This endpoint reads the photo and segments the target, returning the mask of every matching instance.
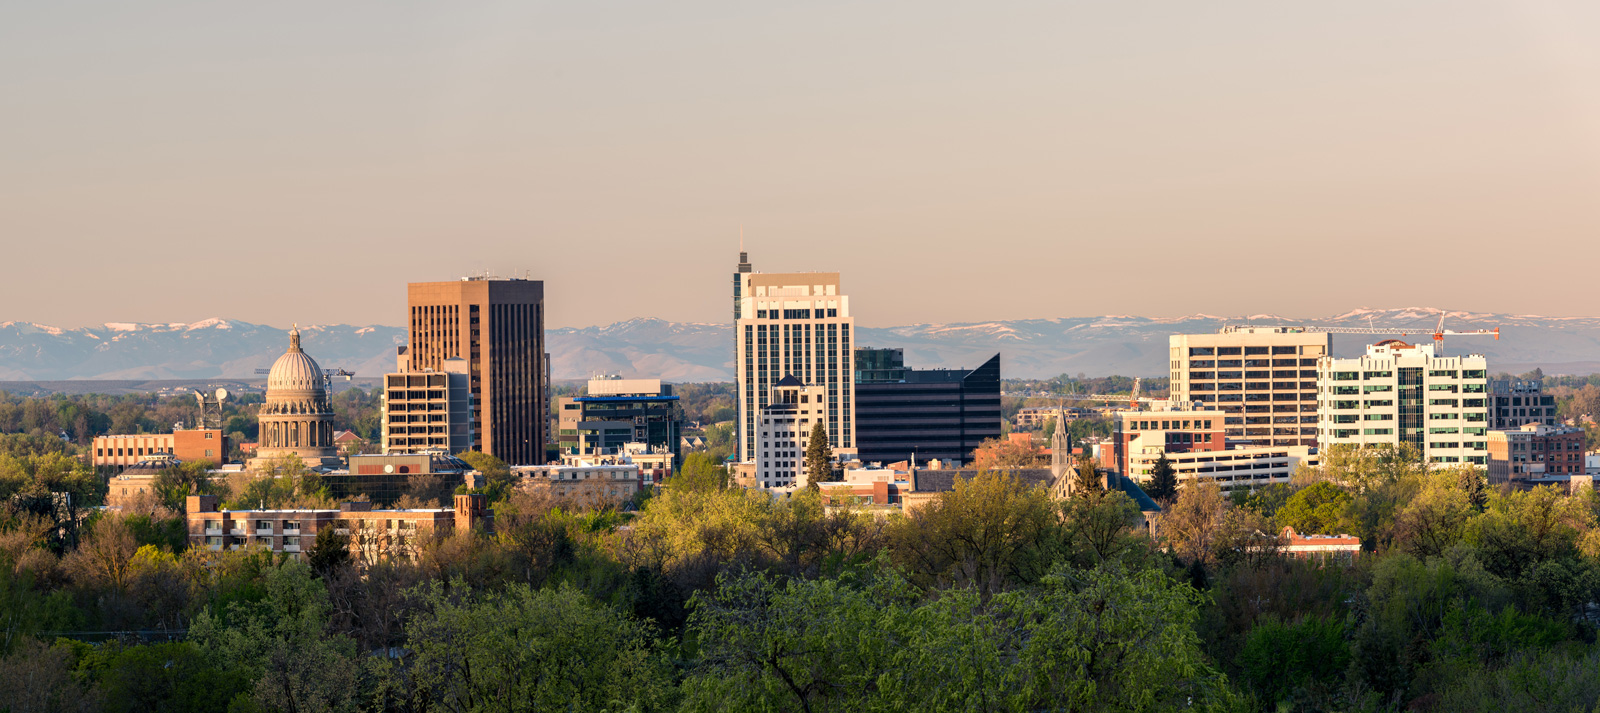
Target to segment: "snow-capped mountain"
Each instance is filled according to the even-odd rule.
[[[1427,341],[1438,323],[1441,311],[1429,308],[1356,309],[1332,317],[1304,319],[1267,315],[1228,317],[1200,314],[1165,319],[1124,315],[858,328],[857,346],[904,347],[908,365],[920,368],[975,367],[998,351],[1007,377],[1047,377],[1068,373],[1165,376],[1168,334],[1213,332],[1225,324],[1287,324],[1311,326],[1399,328],[1407,331],[1392,337]],[[188,324],[109,324],[97,328],[63,329],[23,322],[0,323],[0,380],[113,379],[156,379],[254,376],[254,369],[268,367],[287,345],[286,330],[230,320],[212,319]],[[731,380],[732,331],[729,324],[679,323],[643,318],[597,327],[551,329],[546,332],[554,379],[578,379],[601,373],[657,377],[676,382]],[[1449,353],[1481,353],[1489,357],[1492,371],[1522,372],[1539,365],[1548,373],[1600,373],[1600,318],[1446,312],[1445,329],[1466,330],[1501,328],[1500,337],[1446,337]],[[301,328],[306,349],[326,367],[343,367],[363,376],[376,376],[393,369],[393,347],[405,342],[405,331],[398,327],[334,325]],[[1334,335],[1335,352],[1344,355],[1360,354],[1366,343],[1390,336]]]

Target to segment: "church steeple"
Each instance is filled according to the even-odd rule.
[[[1051,466],[1052,477],[1059,479],[1071,465],[1071,440],[1065,425],[1066,421],[1064,407],[1058,404],[1058,412],[1054,431],[1051,442],[1052,453]]]

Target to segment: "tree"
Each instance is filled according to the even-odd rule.
[[[1030,440],[1022,441],[1007,439],[993,438],[984,441],[978,448],[974,449],[972,467],[978,470],[994,470],[1039,467],[1044,461],[1043,451]]]
[[[483,475],[485,484],[483,491],[491,502],[498,502],[507,498],[514,483],[510,469],[504,461],[495,456],[478,451],[466,451],[457,456]]]
[[[1406,551],[1420,558],[1439,556],[1466,537],[1469,519],[1475,514],[1472,496],[1467,489],[1460,487],[1463,481],[1460,473],[1440,473],[1432,476],[1430,484],[1397,515],[1395,525],[1395,540]],[[1479,480],[1479,493],[1481,494],[1481,481],[1473,470],[1471,480]]]
[[[448,590],[437,581],[412,593],[422,605],[406,627],[406,647],[410,652],[404,665],[391,666],[383,694],[393,708],[448,710],[662,710],[672,703],[671,663],[652,648],[653,628],[591,599],[569,586],[538,590],[517,582],[499,593],[474,591],[457,579]]]
[[[1203,566],[1212,562],[1216,543],[1222,531],[1224,514],[1227,503],[1216,483],[1204,482],[1181,489],[1175,501],[1161,517],[1161,531],[1174,553],[1183,559]]]
[[[1345,520],[1345,510],[1354,499],[1351,495],[1332,483],[1323,481],[1302,489],[1289,498],[1277,511],[1276,518],[1280,525],[1291,527],[1301,534],[1335,534]]]
[[[1099,469],[1093,457],[1087,454],[1082,454],[1076,459],[1075,470],[1075,478],[1072,491],[1074,497],[1093,499],[1098,499],[1100,495],[1104,493],[1103,483]]]
[[[95,520],[83,543],[65,559],[64,563],[75,579],[86,584],[119,592],[123,591],[128,583],[135,553],[139,549],[135,537],[123,518],[114,514],[104,514]]]
[[[727,469],[719,460],[706,453],[691,453],[686,456],[683,464],[678,473],[672,476],[668,482],[672,488],[699,490],[722,490],[728,487],[729,479]]]
[[[307,563],[319,576],[326,576],[331,572],[351,563],[349,548],[350,536],[339,533],[335,527],[325,526],[319,529],[312,545],[307,551]]]
[[[1176,497],[1178,486],[1175,469],[1168,458],[1164,450],[1152,466],[1148,495],[1159,502],[1169,502]]]
[[[986,595],[1001,591],[1011,584],[1035,581],[1047,568],[1062,534],[1060,518],[1046,491],[1008,475],[985,471],[970,479],[957,478],[951,491],[942,493],[889,526],[891,553],[919,585],[973,586]]]
[[[812,429],[805,452],[804,461],[808,484],[813,487],[818,483],[834,480],[832,467],[833,453],[824,424],[819,420]]]

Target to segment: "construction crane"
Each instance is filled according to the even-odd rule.
[[[1221,333],[1234,333],[1249,329],[1262,330],[1271,330],[1281,333],[1319,333],[1340,334],[1397,335],[1405,337],[1411,334],[1431,334],[1436,347],[1436,355],[1444,355],[1443,342],[1445,336],[1493,336],[1497,341],[1500,336],[1500,329],[1454,330],[1445,329],[1444,325],[1446,313],[1441,310],[1438,322],[1431,332],[1413,327],[1327,327],[1272,325],[1228,325],[1221,328]]]
[[[1134,410],[1139,410],[1142,404],[1170,403],[1169,399],[1146,397],[1141,397],[1141,378],[1135,378],[1131,392],[1129,396],[1115,395],[1086,395],[1070,394],[1056,397],[1062,400],[1085,401],[1098,401],[1128,403],[1132,404]]]
[[[332,393],[332,382],[334,378],[340,377],[349,382],[356,374],[341,368],[334,369],[324,369],[321,377],[325,388],[328,392]],[[257,375],[269,375],[271,370],[269,369],[258,368],[254,370]]]

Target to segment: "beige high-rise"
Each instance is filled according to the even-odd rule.
[[[1317,359],[1331,354],[1332,335],[1296,327],[1246,327],[1225,329],[1218,334],[1172,335],[1169,339],[1170,352],[1171,398],[1179,402],[1198,402],[1225,412],[1224,421],[1226,439],[1232,444],[1317,446]]]
[[[473,277],[450,282],[412,283],[408,285],[410,370],[444,371],[444,361],[454,356],[466,360],[473,407],[473,449],[483,451],[514,465],[537,465],[545,463],[546,417],[543,281]]]
[[[752,273],[741,252],[740,272],[735,274],[735,372],[738,401],[740,461],[754,461],[758,450],[759,414],[770,402],[776,385],[790,375],[806,386],[821,386],[826,396],[826,412],[821,415],[835,455],[848,456],[856,453],[854,427],[855,398],[853,372],[854,321],[850,314],[848,297],[841,293],[839,273]]]

